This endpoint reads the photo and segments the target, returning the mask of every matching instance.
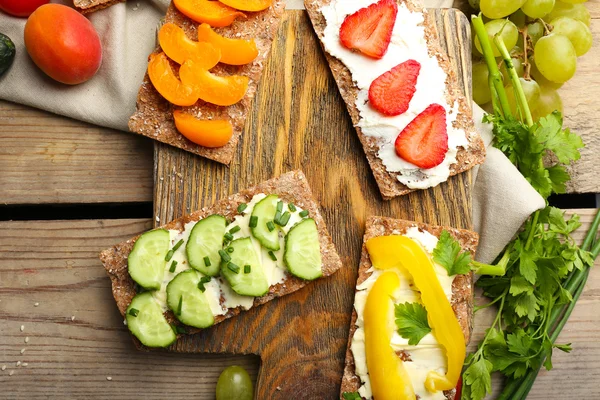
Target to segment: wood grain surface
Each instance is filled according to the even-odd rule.
[[[386,202],[382,201],[363,152],[306,14],[302,11],[287,11],[268,63],[236,156],[229,168],[158,143],[155,148],[155,208],[156,224],[162,224],[253,184],[296,168],[303,170],[323,211],[323,215],[345,267],[330,278],[314,283],[294,294],[279,299],[178,343],[177,351],[192,352],[258,354],[261,358],[256,399],[333,399],[338,395],[346,345],[365,218],[369,215],[382,215],[462,228],[471,228],[471,198],[470,173],[462,174],[431,190],[421,191]],[[442,41],[459,73],[461,88],[469,84],[470,68],[469,29],[465,16],[453,10],[435,12],[439,34],[447,39]],[[242,340],[253,334],[252,341]]]
[[[182,354],[161,352],[140,352],[136,350],[112,298],[110,282],[97,256],[101,250],[150,228],[151,220],[112,220],[0,222],[0,399],[101,399],[124,400],[138,397],[153,400],[192,398],[197,399],[214,399],[214,391],[218,375],[224,367],[235,364],[244,366],[255,380],[259,365],[259,357],[235,355]],[[542,372],[528,398],[532,400],[562,400],[567,392],[572,399],[600,399],[600,334],[600,261],[591,274],[585,290],[559,340],[574,343],[571,355],[557,351],[553,360],[554,371]],[[494,310],[486,309],[476,314],[472,349],[494,317]],[[576,237],[581,240],[596,210],[576,210],[582,217],[583,226]],[[299,304],[289,318],[305,322],[315,316]],[[307,342],[306,346],[321,352],[316,343]],[[335,397],[319,396],[310,399],[329,400]],[[331,297],[323,308],[339,300]],[[347,270],[355,271],[357,265],[350,265]],[[332,386],[339,385],[340,374]],[[288,399],[302,399],[307,397],[296,396]],[[339,322],[339,315],[331,324]],[[290,329],[298,326],[292,322]],[[297,378],[289,377],[290,383]]]

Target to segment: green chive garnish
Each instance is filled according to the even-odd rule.
[[[268,221],[266,225],[269,231],[273,231],[275,229],[275,225],[274,225],[273,221]]]
[[[183,296],[181,296],[179,300],[178,306],[177,309],[177,315],[181,315],[182,309],[183,300]]]
[[[230,229],[229,233],[232,234],[233,234],[241,230],[241,227],[239,226],[234,226],[234,227]]]
[[[173,324],[171,324],[172,330],[177,334],[186,334],[186,331],[184,327]]]
[[[176,269],[177,264],[178,264],[176,260],[173,260],[170,267],[169,271],[170,273],[174,273]]]
[[[218,252],[220,256],[222,261],[225,262],[225,263],[230,261],[231,259],[231,258],[227,252],[223,250],[219,250]]]
[[[303,218],[309,215],[309,211],[307,210],[304,210],[298,214]]]
[[[139,310],[134,308],[131,308],[128,313],[130,315],[134,317],[137,317],[139,313]]]
[[[226,240],[230,241],[233,240],[233,235],[231,233],[227,232],[224,236]]]
[[[277,258],[273,251],[269,251],[268,254],[270,258],[274,261],[277,261]]]
[[[279,219],[275,220],[276,223],[281,226],[285,226],[288,223],[291,216],[291,215],[287,210]]]
[[[245,265],[244,268],[244,273],[247,274],[251,272],[251,265]]]
[[[204,282],[200,281],[197,286],[200,291],[204,293],[206,289],[204,285]]]
[[[206,266],[211,266],[211,262],[209,257],[207,256],[206,257],[205,256],[203,260],[204,260],[205,267]]]
[[[289,203],[288,205],[288,209],[292,212],[295,212],[296,210],[296,208],[294,204],[293,203]]]
[[[251,216],[249,223],[250,228],[256,228],[258,224],[258,217],[256,216]]]
[[[182,240],[181,238],[175,245],[173,248],[173,251],[177,251],[180,246],[181,248],[181,246],[184,242],[183,238]]]
[[[211,281],[211,277],[209,276],[203,276],[200,281],[203,283],[207,283]]]
[[[232,247],[228,247],[227,250],[228,253],[232,253],[234,252],[234,248]]]
[[[282,214],[280,211],[277,211],[274,218],[274,222],[277,223],[278,223],[279,219],[281,218]]]
[[[172,250],[169,250],[165,258],[165,261],[170,261],[174,253],[174,250],[170,249]]]
[[[240,267],[235,264],[231,262],[229,262],[227,266],[228,269],[233,272],[237,274],[239,273],[240,269]]]
[[[242,213],[247,207],[247,204],[245,203],[240,203],[242,204],[238,205],[237,210],[238,213]]]
[[[277,203],[276,210],[278,212],[282,212],[283,208],[283,203],[284,202],[280,201]]]

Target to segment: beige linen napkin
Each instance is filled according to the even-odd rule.
[[[94,124],[127,131],[128,117],[134,112],[138,89],[146,69],[148,54],[154,49],[156,27],[170,0],[131,0],[92,14],[89,17],[99,33],[103,44],[103,63],[97,75],[86,83],[72,87],[56,83],[37,69],[26,53],[23,42],[23,29],[26,19],[16,19],[0,13],[0,32],[8,35],[16,43],[17,55],[13,66],[0,80],[0,98],[42,109]],[[475,227],[481,236],[477,259],[484,262],[492,261],[532,212],[544,206],[543,200],[499,150],[489,147],[486,162],[479,168],[474,188],[473,214]],[[452,0],[425,0],[426,7],[448,7],[452,5]],[[288,0],[288,9],[303,9],[303,0]],[[480,130],[488,145],[491,140],[489,129],[481,125]],[[481,115],[475,115],[476,121],[481,121]],[[52,2],[71,3],[67,0]]]

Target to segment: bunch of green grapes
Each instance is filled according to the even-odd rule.
[[[575,75],[577,64],[577,58],[587,53],[592,45],[592,35],[590,29],[590,14],[585,5],[585,0],[468,0],[472,6],[481,10],[484,16],[486,30],[492,42],[492,48],[503,76],[511,107],[516,112],[512,87],[504,64],[501,60],[499,51],[493,43],[493,37],[498,34],[510,52],[513,63],[520,78],[531,111],[535,120],[557,110],[562,112],[562,102],[557,90]],[[490,109],[491,94],[488,80],[489,74],[487,67],[481,59],[482,52],[480,42],[474,35],[473,94],[474,101],[486,109]]]

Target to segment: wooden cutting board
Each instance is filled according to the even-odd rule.
[[[471,229],[471,173],[450,178],[448,182],[432,189],[415,193],[387,202],[382,200],[351,122],[306,13],[299,11],[286,11],[234,160],[229,168],[160,143],[155,144],[155,171],[154,212],[157,226],[214,202],[251,185],[294,169],[302,169],[305,173],[345,266],[332,277],[315,282],[296,293],[251,310],[201,333],[181,340],[177,344],[177,352],[256,354],[262,358],[256,386],[256,399],[335,399],[339,393],[365,219],[369,215],[381,215]],[[443,47],[449,54],[465,92],[470,100],[470,30],[466,17],[457,10],[433,10]]]

